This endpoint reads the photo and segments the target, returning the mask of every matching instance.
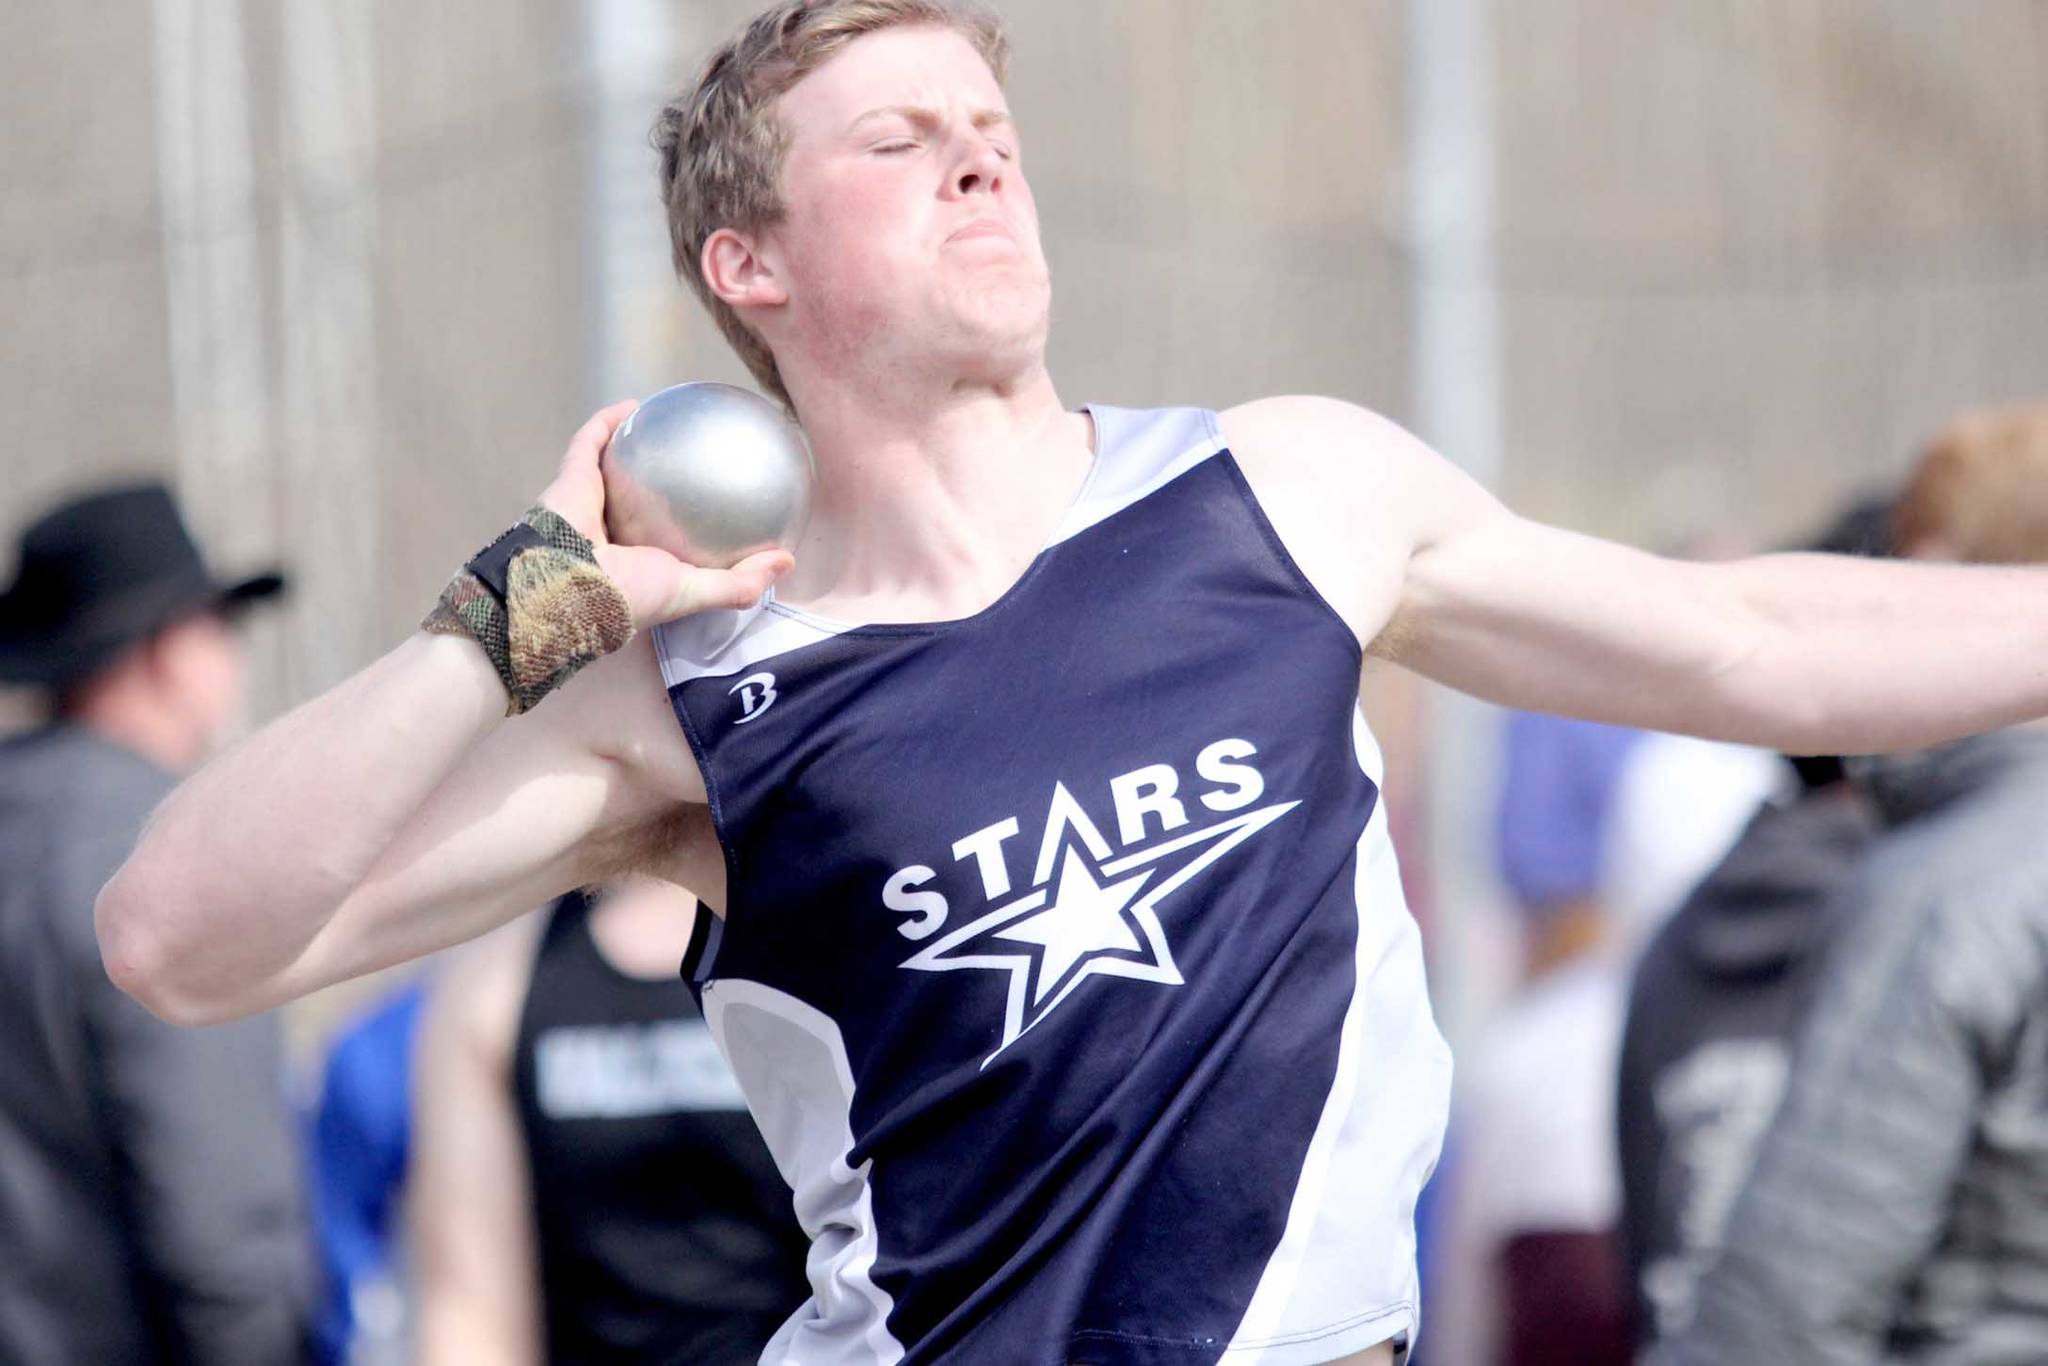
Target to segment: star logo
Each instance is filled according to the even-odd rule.
[[[925,971],[973,969],[1007,971],[1010,975],[1002,1043],[982,1062],[984,1067],[1054,1011],[1089,977],[1119,977],[1177,987],[1183,980],[1156,912],[1159,903],[1228,853],[1298,805],[1296,800],[1264,806],[1118,856],[1064,785],[1056,783],[1032,887],[921,949],[900,966]]]

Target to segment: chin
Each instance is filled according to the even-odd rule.
[[[1042,326],[992,329],[958,337],[953,348],[953,368],[965,379],[996,385],[1027,378],[1044,367],[1046,329]]]
[[[966,349],[989,355],[1017,352],[1043,353],[1050,325],[1049,295],[1042,277],[1036,280],[1021,279],[991,284],[963,301],[956,312],[958,334]]]

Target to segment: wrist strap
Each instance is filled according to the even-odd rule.
[[[429,633],[463,635],[478,642],[508,690],[507,716],[524,713],[590,662],[623,646],[633,633],[630,612],[622,593],[596,564],[592,543],[551,509],[537,505],[460,569],[421,625]]]

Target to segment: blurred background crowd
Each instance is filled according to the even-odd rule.
[[[572,427],[602,401],[744,372],[670,272],[646,129],[662,99],[753,6],[746,0],[516,0],[421,7],[384,0],[31,0],[7,22],[0,300],[10,318],[0,392],[13,422],[0,513],[17,546],[0,616],[0,1206],[0,1361],[747,1360],[804,1290],[787,1202],[675,968],[694,909],[679,890],[635,883],[564,900],[474,947],[235,1026],[162,1027],[106,984],[91,935],[91,898],[168,786],[213,747],[345,677],[409,631],[460,558],[532,500]],[[2048,3],[1746,0],[1703,9],[1596,0],[1285,0],[1263,5],[1036,0],[1004,7],[1016,47],[1010,87],[1055,278],[1054,374],[1070,402],[1229,404],[1269,392],[1327,392],[1403,420],[1528,515],[1685,557],[1796,549],[2005,562],[2048,560]],[[2048,1360],[2048,868],[2039,837],[2048,737],[2025,729],[1928,754],[1806,760],[1490,709],[1390,674],[1369,685],[1409,893],[1428,942],[1435,1007],[1459,1059],[1457,1115],[1424,1211],[1427,1366],[1611,1362]]]

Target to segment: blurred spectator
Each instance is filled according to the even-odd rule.
[[[1626,972],[1636,956],[1706,874],[1723,859],[1762,803],[1792,786],[1779,757],[1760,749],[1653,731],[1630,751],[1617,780],[1613,808],[1604,841],[1600,897],[1613,943],[1609,961]]]
[[[1600,962],[1611,932],[1598,894],[1605,839],[1623,761],[1644,738],[1641,732],[1534,714],[1509,717],[1497,825],[1502,876],[1525,915],[1525,986],[1481,1039],[1465,1077],[1453,1135],[1460,1158],[1453,1195],[1453,1319],[1446,1317],[1438,1359],[1480,1366],[1535,1366],[1550,1339],[1559,1357],[1597,1366],[1621,1361],[1618,1271],[1610,1247],[1611,1179],[1590,1139],[1607,1120],[1602,1098],[1612,1058],[1606,1041],[1619,1035],[1619,1007]]]
[[[1497,848],[1502,879],[1526,918],[1526,976],[1531,982],[1606,940],[1610,932],[1600,893],[1611,817],[1627,758],[1648,737],[1646,732],[1537,713],[1511,713],[1506,720],[1501,790],[1496,809]]]
[[[434,987],[417,1063],[415,1164],[410,1189],[413,1260],[419,1278],[420,1360],[428,1365],[620,1362],[731,1366],[758,1361],[769,1338],[805,1300],[807,1240],[796,1224],[790,1197],[687,985],[678,975],[696,912],[690,895],[667,884],[635,878],[594,900],[572,893],[539,918],[507,927],[458,959]]]
[[[1690,1320],[1697,1275],[1718,1249],[1727,1208],[1748,1169],[1750,1157],[1782,1094],[1790,1045],[1826,935],[1826,911],[1875,831],[1874,818],[1856,793],[1839,779],[1761,809],[1727,858],[1692,895],[1647,949],[1637,974],[1621,1055],[1618,1124],[1624,1183],[1624,1231],[1640,1339],[1668,1335]]]
[[[106,980],[93,929],[94,896],[127,854],[151,808],[226,735],[239,709],[245,661],[230,620],[283,585],[275,573],[226,584],[209,575],[165,488],[151,483],[104,492],[58,507],[25,532],[16,582],[0,599],[0,680],[42,688],[53,706],[51,724],[0,746],[0,1361],[31,1366],[126,1362],[276,1365],[301,1354],[310,1288],[310,1257],[277,1028],[269,1017],[195,1030],[163,1024]]]
[[[1451,1334],[1451,1358],[1513,1366],[1618,1363],[1631,1359],[1629,1295],[1618,1239],[1620,1179],[1614,1148],[1614,1085],[1629,963],[1643,937],[1726,848],[1775,780],[1768,757],[1746,749],[1538,715],[1510,716],[1498,824],[1503,876],[1527,916],[1526,986],[1483,1037],[1467,1075],[1458,1121],[1461,1157],[1454,1221],[1471,1327]]]
[[[1784,1095],[1729,1219],[1725,1249],[1701,1282],[1695,1319],[1654,1359],[1670,1363],[2034,1363],[2048,1354],[2048,1027],[2048,840],[2048,732],[2038,723],[1918,753],[1852,763],[1851,776],[1871,797],[1886,829],[1844,892],[1839,930],[1794,1052]],[[1970,417],[1955,424],[1926,452],[1902,497],[1893,526],[1906,554],[1977,561],[2048,561],[2048,405]]]
[[[330,1049],[311,1126],[313,1216],[325,1284],[316,1323],[318,1357],[326,1366],[369,1366],[406,1359],[400,1208],[409,1163],[413,1050],[426,993],[426,975],[417,972],[341,1030]]]
[[[1622,1049],[1618,1123],[1623,1176],[1624,1236],[1639,1344],[1671,1333],[1690,1320],[1698,1274],[1719,1248],[1728,1206],[1748,1169],[1754,1146],[1781,1098],[1791,1038],[1807,997],[1827,931],[1826,911],[1875,833],[1875,815],[1844,779],[1840,760],[1794,759],[1801,789],[1761,807],[1724,861],[1694,890],[1645,951],[1636,970]],[[1884,555],[1892,500],[1864,499],[1847,511],[1810,549],[1830,554]]]

